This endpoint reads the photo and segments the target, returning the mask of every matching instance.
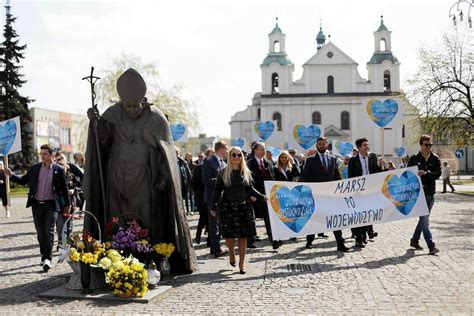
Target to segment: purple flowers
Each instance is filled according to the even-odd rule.
[[[118,232],[112,236],[112,248],[121,250],[147,253],[153,250],[149,242],[148,234],[148,230],[141,228],[134,219],[129,225],[127,229],[119,228]]]

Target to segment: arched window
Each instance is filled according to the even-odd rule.
[[[332,76],[328,76],[327,79],[327,90],[328,94],[333,94],[334,92],[334,77]]]
[[[405,126],[403,123],[402,128],[402,138],[405,138]]]
[[[380,41],[380,51],[385,51],[386,49],[386,41],[383,37]]]
[[[275,41],[273,44],[273,48],[274,52],[279,53],[280,51],[280,45],[279,41]]]
[[[390,71],[386,70],[384,72],[384,92],[390,92],[391,90],[391,80]]]
[[[320,125],[321,123],[321,113],[317,111],[316,111],[312,113],[312,124],[316,124]]]
[[[282,130],[282,117],[281,113],[277,112],[274,112],[273,115],[273,120],[276,121],[277,121],[277,130],[280,131]]]
[[[279,92],[279,77],[277,73],[273,73],[272,76],[272,94],[278,94]]]
[[[261,118],[261,110],[259,107],[257,110],[257,119],[260,120]]]
[[[341,130],[350,130],[350,116],[349,112],[345,111],[344,110],[341,114]]]

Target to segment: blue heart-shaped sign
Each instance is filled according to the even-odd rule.
[[[394,151],[397,156],[398,157],[402,157],[404,156],[406,151],[405,147],[396,147],[394,150]]]
[[[405,171],[399,176],[392,174],[388,175],[385,179],[382,189],[383,194],[395,205],[400,212],[405,215],[409,215],[417,201],[420,192],[421,186],[417,176],[413,172],[409,171]]]
[[[285,186],[277,184],[272,187],[270,194],[270,200],[273,210],[278,216],[281,221],[289,228],[296,233],[300,232],[309,220],[314,212],[316,207],[311,188],[305,185],[298,185],[291,189],[291,190]]]
[[[17,127],[15,121],[11,120],[8,120],[4,125],[0,125],[0,154],[5,155],[7,155],[12,147],[15,141],[17,132]]]
[[[343,156],[349,155],[352,154],[352,149],[353,151],[354,146],[352,143],[346,142],[336,142],[336,148],[339,153]]]
[[[174,142],[178,141],[185,133],[186,129],[186,126],[183,124],[177,123],[179,124],[173,124],[171,125],[171,129],[172,137]]]
[[[464,154],[464,151],[461,149],[459,149],[455,151],[455,156],[458,158],[456,159],[460,159],[463,158]]]
[[[273,157],[275,160],[277,156],[278,158],[278,155],[283,151],[279,148],[270,146],[268,146],[267,145],[266,150],[271,152],[273,156]]]
[[[254,128],[257,135],[264,141],[268,139],[272,134],[274,130],[275,127],[273,122],[271,121],[266,121],[264,122],[256,122]]]
[[[233,140],[232,140],[231,144],[233,145],[231,146],[237,146],[241,148],[242,149],[244,147],[245,143],[245,139],[243,138],[237,138]]]
[[[377,125],[381,127],[385,127],[394,119],[398,112],[398,104],[395,100],[391,99],[387,99],[383,101],[379,100],[370,100],[367,105],[367,111],[370,117]]]
[[[321,130],[319,126],[313,124],[306,127],[302,125],[299,124],[294,127],[293,132],[293,136],[294,138],[300,146],[307,150],[316,144],[317,140],[321,135]]]

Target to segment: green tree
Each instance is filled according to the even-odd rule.
[[[474,110],[472,100],[472,94],[474,82],[474,43],[472,30],[458,27],[450,31],[443,33],[441,41],[433,46],[423,47],[419,50],[419,57],[420,63],[416,74],[408,82],[410,89],[409,100],[419,108],[422,118],[422,130],[427,133],[448,137],[452,143],[462,143],[466,145],[472,144],[474,132]]]
[[[181,84],[176,84],[169,88],[164,88],[160,85],[160,81],[158,68],[155,63],[144,63],[140,57],[124,54],[119,57],[112,60],[111,64],[105,69],[101,70],[98,74],[101,78],[98,82],[98,86],[97,95],[98,103],[101,108],[107,107],[120,99],[116,90],[116,83],[118,78],[123,72],[129,68],[133,68],[139,72],[144,78],[147,84],[147,92],[146,94],[148,101],[158,107],[169,119],[171,123],[184,123],[188,125],[190,132],[198,132],[199,126],[194,101],[183,97],[183,92],[184,86]]]
[[[0,50],[0,62],[3,68],[0,72],[0,79],[2,87],[1,96],[1,102],[0,121],[18,116],[20,116],[22,145],[22,151],[15,154],[9,155],[9,161],[12,169],[26,169],[35,161],[35,149],[33,148],[31,123],[32,121],[29,112],[29,104],[34,101],[20,94],[19,89],[27,82],[24,78],[24,75],[20,74],[20,61],[25,58],[24,53],[27,46],[19,43],[18,35],[14,29],[13,24],[16,19],[10,12],[10,6],[6,5],[6,21],[3,34],[5,40],[1,43]]]

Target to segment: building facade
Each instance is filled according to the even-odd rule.
[[[371,150],[377,153],[383,153],[389,158],[394,155],[393,151],[395,147],[403,146],[407,148],[407,153],[411,154],[419,150],[415,139],[418,137],[419,115],[415,108],[406,101],[400,89],[400,63],[392,52],[391,33],[385,25],[382,18],[379,28],[373,33],[374,41],[373,53],[367,65],[369,79],[363,79],[357,70],[358,64],[324,35],[321,26],[316,38],[315,53],[303,66],[303,73],[301,79],[293,80],[294,66],[286,52],[286,36],[277,23],[268,37],[269,50],[261,65],[261,91],[255,94],[250,105],[244,110],[234,114],[230,122],[232,139],[242,137],[250,141],[252,140],[252,122],[272,120],[277,122],[276,132],[267,142],[270,146],[281,147],[290,140],[293,127],[297,124],[317,124],[321,126],[326,137],[332,141],[348,141],[353,143],[358,137],[367,137],[372,145]],[[365,111],[368,100],[392,98],[403,104],[403,123],[395,128],[384,129],[383,133],[370,122]]]
[[[30,114],[32,118],[33,132],[33,137],[34,145],[38,153],[41,145],[46,144],[51,144],[57,150],[61,150],[66,156],[69,161],[73,161],[73,154],[79,152],[84,152],[87,136],[88,121],[86,116],[38,108],[35,107],[30,109]]]

